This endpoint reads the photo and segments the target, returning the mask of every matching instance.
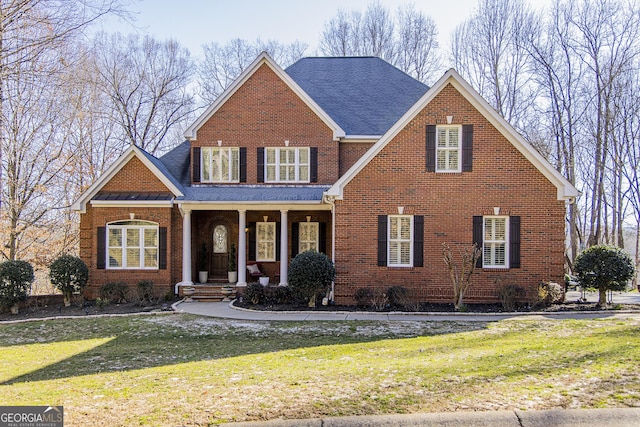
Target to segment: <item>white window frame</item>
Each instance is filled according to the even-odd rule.
[[[414,256],[413,252],[414,242],[414,219],[413,215],[389,215],[387,218],[388,223],[387,230],[387,263],[388,267],[413,267],[413,260]],[[392,247],[394,244],[401,245],[404,243],[409,243],[409,259],[407,263],[403,263],[400,258],[399,262],[394,258],[392,261]],[[400,226],[404,218],[409,219],[410,234],[408,239],[402,237],[402,229],[399,225],[396,237],[392,235],[392,221],[400,221]]]
[[[238,183],[240,172],[240,152],[239,147],[201,147],[200,153],[201,159],[201,182],[218,183]],[[217,159],[219,165],[218,172],[218,176],[213,176],[213,159]],[[227,167],[224,171],[222,167],[224,156],[227,160]],[[210,176],[205,175],[206,170]]]
[[[276,261],[276,248],[277,238],[276,234],[277,230],[276,226],[276,222],[256,222],[256,261],[261,262],[272,262]],[[262,234],[260,230],[264,229],[268,232],[267,228],[272,228],[272,233],[273,239],[265,239]],[[260,249],[263,244],[271,249],[267,249],[266,253],[271,253],[274,255],[271,257],[262,257]]]
[[[508,216],[483,216],[483,227],[482,231],[483,235],[483,246],[482,250],[483,268],[492,269],[500,269],[509,268],[509,250],[510,252],[509,243],[510,239],[509,232],[510,225]],[[504,234],[504,239],[495,239],[495,221],[492,227],[492,238],[487,238],[486,231],[487,223],[488,219],[489,221],[504,220],[504,225],[505,229]],[[504,245],[504,264],[499,264],[495,263],[495,258],[496,248],[499,245]],[[491,257],[487,257],[485,251],[486,249],[490,249]]]
[[[124,220],[122,221],[117,221],[107,224],[106,231],[106,269],[117,270],[121,270],[125,269],[132,270],[159,270],[159,225],[155,222],[136,220]],[[113,266],[110,262],[110,255],[112,250],[120,250],[122,262],[120,266]],[[148,230],[156,232],[156,246],[145,246],[145,234]],[[127,230],[134,230],[138,231],[138,245],[128,245],[127,234]],[[131,266],[128,257],[128,249],[137,249],[139,252],[138,260],[138,265]],[[155,259],[155,265],[147,266],[145,263],[145,254],[148,250],[155,250],[156,254]],[[110,246],[110,235],[112,230],[119,232],[120,236],[121,246]]]
[[[310,147],[265,147],[264,172],[265,182],[282,183],[290,182],[301,183],[306,183],[310,182],[310,169],[311,165],[310,154]],[[293,179],[289,179],[281,174],[281,167],[294,167],[294,175]],[[281,162],[281,155],[283,152],[292,153],[294,158],[292,162]],[[302,162],[301,157],[302,152],[306,152],[306,162]],[[302,176],[302,169],[306,167],[306,177]],[[273,153],[273,161],[269,162],[270,153]],[[269,173],[270,169],[274,170],[272,174]],[[275,177],[270,179],[270,176]]]
[[[319,222],[300,222],[298,229],[298,254],[308,250],[314,250],[319,252]],[[304,235],[304,228],[308,228],[308,234],[314,236],[311,238],[303,240],[302,236]]]
[[[436,128],[436,152],[435,156],[436,160],[436,172],[443,173],[456,173],[462,171],[462,125],[438,125]],[[457,146],[453,147],[448,145],[451,141],[450,135],[450,131],[456,129],[458,134],[457,142]],[[440,168],[439,163],[440,152],[446,155],[446,168]],[[440,147],[440,135],[441,131],[445,131],[446,145],[445,147]],[[451,157],[453,152],[457,160],[457,168],[450,168]]]

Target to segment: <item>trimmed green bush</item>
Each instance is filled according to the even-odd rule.
[[[89,275],[89,270],[83,260],[77,257],[69,255],[62,255],[51,264],[49,276],[52,284],[63,293],[66,307],[70,305],[73,293],[81,292],[87,283]]]
[[[597,245],[589,248],[578,255],[574,264],[575,273],[578,277],[580,284],[588,289],[597,289],[599,292],[599,300],[598,305],[602,305],[606,304],[606,290],[625,290],[630,279],[632,279],[635,273],[635,268],[631,257],[623,250],[616,247],[604,245]]]
[[[336,275],[336,270],[330,258],[325,254],[311,250],[300,253],[292,260],[288,271],[289,285],[294,295],[309,302],[309,305],[315,305],[316,296],[322,292],[327,292]]]
[[[9,308],[18,303],[26,300],[28,296],[32,284],[35,279],[33,268],[29,262],[18,260],[8,260],[0,264],[0,303],[4,308]]]

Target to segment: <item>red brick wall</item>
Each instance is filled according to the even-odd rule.
[[[105,184],[101,190],[103,192],[140,192],[151,193],[155,192],[162,193],[166,193],[170,191],[137,157],[133,157],[129,162],[123,166],[121,170],[117,172],[115,176]]]
[[[339,154],[340,154],[339,165],[339,172],[341,176],[362,157],[373,144],[371,143],[340,143]]]
[[[492,214],[494,206],[501,208],[501,213],[521,217],[521,268],[500,271],[476,269],[472,279],[472,287],[467,294],[466,302],[497,302],[497,287],[513,283],[525,287],[532,296],[537,284],[544,280],[563,281],[564,226],[564,202],[556,200],[557,189],[453,88],[450,84],[345,187],[343,201],[336,202],[336,266],[338,271],[336,303],[353,303],[354,292],[361,287],[385,289],[393,284],[407,287],[417,300],[452,302],[453,293],[446,267],[442,259],[442,244],[446,242],[455,249],[455,243],[472,244],[472,216]],[[424,267],[404,268],[377,267],[377,215],[398,214],[398,206],[403,206],[405,214],[424,215]],[[446,124],[446,115],[453,115],[453,124],[473,124],[473,172],[438,174],[425,171],[425,152],[426,124]]]
[[[223,147],[247,147],[247,184],[256,184],[257,147],[285,147],[284,141],[288,139],[290,147],[318,147],[318,184],[333,184],[338,178],[338,159],[339,153],[338,142],[333,141],[332,130],[266,65],[262,65],[197,132],[197,140],[192,141],[192,147],[217,146],[220,139]]]

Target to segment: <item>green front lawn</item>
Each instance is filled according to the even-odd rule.
[[[0,400],[2,405],[64,405],[66,425],[168,425],[204,425],[233,421],[368,414],[513,409],[583,408],[640,406],[640,326],[634,320],[540,321],[511,320],[493,323],[450,322],[251,322],[214,319],[177,314],[118,318],[87,318],[0,325]]]

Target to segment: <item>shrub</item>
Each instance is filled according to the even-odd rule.
[[[8,308],[27,299],[32,284],[35,278],[33,268],[28,262],[19,260],[8,260],[0,264],[0,304],[5,307]]]
[[[288,273],[289,282],[293,295],[309,302],[310,306],[315,305],[316,296],[321,292],[326,292],[336,275],[336,271],[332,261],[327,255],[314,251],[306,251],[297,255],[291,262]]]
[[[74,293],[81,292],[86,285],[89,275],[89,271],[87,266],[81,258],[69,255],[62,255],[55,260],[51,265],[49,275],[51,283],[64,294],[65,306],[69,306]]]
[[[547,307],[553,304],[563,303],[564,295],[562,286],[557,283],[551,282],[544,282],[539,284],[537,290],[538,294],[535,306],[540,306]]]
[[[247,285],[244,296],[246,300],[250,303],[255,305],[263,303],[265,299],[265,294],[264,287],[258,283],[253,283]]]
[[[139,305],[154,304],[154,285],[153,281],[149,280],[143,280],[138,282],[137,286],[138,300]]]
[[[129,292],[129,288],[127,284],[123,282],[109,282],[100,287],[100,295],[101,299],[110,303],[127,303],[127,296]]]
[[[508,311],[514,311],[517,307],[518,300],[524,296],[525,292],[524,288],[514,284],[502,285],[498,290],[499,297],[502,305],[503,310]]]
[[[626,252],[619,248],[605,245],[597,245],[589,248],[578,255],[574,264],[575,271],[581,285],[589,289],[597,289],[599,292],[599,300],[598,305],[602,305],[606,303],[606,290],[625,290],[628,282],[635,275],[635,268],[630,256]]]
[[[371,289],[367,288],[360,288],[355,291],[354,298],[356,301],[357,306],[362,307],[367,307],[371,305],[373,300],[373,293]]]
[[[402,308],[409,304],[409,293],[407,288],[400,286],[391,286],[386,292],[389,304],[393,307],[397,307]]]

